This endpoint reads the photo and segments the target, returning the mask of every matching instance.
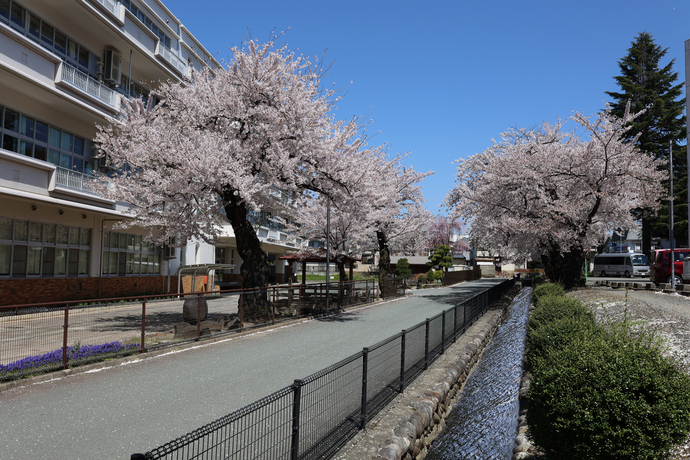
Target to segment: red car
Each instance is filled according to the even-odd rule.
[[[671,283],[670,249],[659,249],[653,251],[650,269],[650,280],[658,286],[661,283]],[[674,272],[677,286],[683,284],[683,261],[685,257],[690,256],[690,249],[674,249]]]

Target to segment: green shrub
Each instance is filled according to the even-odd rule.
[[[527,416],[531,435],[536,444],[545,450],[548,458],[567,460],[641,460],[667,458],[669,449],[685,439],[690,429],[690,378],[672,366],[647,339],[632,339],[630,333],[623,328],[592,335],[586,339],[568,342],[548,353],[547,361],[535,368],[529,394],[530,404]]]
[[[543,276],[538,274],[539,275],[535,275],[532,279],[532,284],[535,288],[536,287],[546,282]]]
[[[421,274],[416,277],[417,282],[417,285],[420,286],[426,283],[427,282],[427,278],[426,274]]]
[[[548,295],[559,295],[563,296],[565,293],[563,286],[559,284],[549,283],[545,283],[547,284],[542,284],[534,288],[532,296],[532,300],[536,305],[541,297]]]
[[[570,344],[578,343],[583,340],[591,339],[591,336],[601,332],[601,328],[597,326],[591,315],[589,317],[571,316],[567,316],[546,323],[537,328],[531,328],[527,336],[525,356],[526,356],[526,370],[531,372],[541,364],[548,361],[550,353],[557,351]]]
[[[427,273],[427,279],[429,282],[433,282],[436,278],[435,277],[435,272],[433,268],[430,268],[428,272]]]
[[[410,278],[413,274],[412,270],[411,270],[409,262],[407,258],[402,258],[398,260],[396,265],[395,272],[396,276],[404,278]]]
[[[440,281],[442,281],[444,273],[443,270],[438,270],[434,272],[434,274],[435,280]]]
[[[562,295],[548,295],[540,297],[535,309],[530,316],[529,321],[529,329],[536,329],[550,322],[565,318],[575,318],[594,323],[595,319],[591,311],[578,300],[568,296]]]

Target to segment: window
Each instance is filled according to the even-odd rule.
[[[26,11],[24,8],[13,2],[11,9],[11,22],[15,24],[21,28],[24,28],[25,22],[25,15]]]
[[[4,18],[7,20],[9,20],[10,5],[10,1],[8,0],[0,0],[0,17]]]
[[[32,221],[17,220],[9,218],[0,218],[0,276],[20,277],[35,276],[49,277],[58,276],[87,276],[89,272],[89,263],[91,251],[91,229],[56,225]]]
[[[105,232],[103,239],[104,243],[104,249],[102,261],[102,269],[104,274],[124,276],[131,275],[149,275],[160,274],[160,248],[151,243],[145,241],[141,235],[113,232]]]

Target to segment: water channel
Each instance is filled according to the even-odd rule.
[[[496,459],[511,460],[517,432],[519,405],[518,395],[522,373],[522,364],[532,288],[523,288],[510,305],[503,322],[485,351],[479,363],[467,381],[464,391],[448,417],[444,430],[432,445],[426,458],[427,460]]]

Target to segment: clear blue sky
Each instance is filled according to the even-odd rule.
[[[434,170],[435,174],[422,182],[428,209],[434,213],[454,184],[456,167],[451,162],[484,150],[509,127],[530,127],[570,116],[574,110],[593,115],[604,107],[607,91],[617,91],[613,77],[619,74],[618,61],[623,58],[638,32],[649,31],[661,47],[669,50],[663,65],[675,58],[674,70],[679,74],[679,83],[685,81],[684,41],[690,38],[690,0],[645,0],[515,1],[511,0],[401,1],[303,1],[163,0],[166,5],[218,60],[227,59],[229,47],[240,44],[248,30],[260,41],[268,40],[271,30],[288,30],[282,42],[308,56],[326,54],[326,61],[335,61],[326,83],[348,91],[335,115],[346,120],[355,115],[367,115],[373,121],[367,130],[376,144],[388,143],[392,152],[409,152],[408,164],[421,171]]]

